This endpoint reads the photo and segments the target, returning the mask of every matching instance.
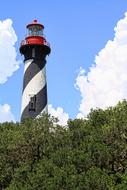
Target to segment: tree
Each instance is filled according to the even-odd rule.
[[[0,188],[8,190],[73,190],[95,190],[126,190],[127,184],[127,102],[124,100],[123,102],[119,102],[117,106],[109,108],[105,110],[100,109],[92,110],[86,119],[79,119],[69,120],[66,128],[56,124],[56,119],[54,125],[54,118],[45,115],[35,120],[28,119],[20,123],[8,123],[0,124]]]

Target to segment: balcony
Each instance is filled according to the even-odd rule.
[[[37,36],[35,37],[34,36],[28,36],[28,39],[22,40],[20,44],[20,48],[21,46],[30,45],[30,44],[33,45],[33,44],[37,44],[37,45],[44,45],[50,48],[50,45],[49,42],[47,42],[46,40],[42,40],[42,38],[41,39],[40,38],[37,38]],[[39,37],[39,36],[38,37]]]

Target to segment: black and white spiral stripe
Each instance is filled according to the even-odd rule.
[[[47,113],[47,92],[46,73],[46,69],[45,65],[46,63],[45,58],[41,59],[32,58],[24,61],[25,65],[24,69],[24,73],[23,90],[22,97],[21,116],[21,120],[22,120],[29,117],[34,118],[35,118],[44,112]],[[30,99],[32,96],[36,96],[36,108],[34,111],[30,111],[29,107],[30,105]]]

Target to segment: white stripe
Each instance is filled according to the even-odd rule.
[[[24,70],[24,74],[25,72],[30,65],[32,63],[33,59],[30,59],[25,61]]]
[[[45,67],[33,77],[27,85],[23,92],[22,98],[22,102],[21,113],[21,115],[23,111],[28,104],[29,104],[30,98],[32,95],[35,95],[45,86],[46,82],[46,71]]]
[[[48,113],[48,105],[46,105],[44,109],[43,109],[41,113]]]

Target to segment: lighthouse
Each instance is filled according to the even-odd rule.
[[[37,20],[35,20],[31,23],[26,26],[27,30],[27,35],[25,39],[21,42],[20,48],[20,52],[24,57],[24,67],[23,88],[22,95],[21,116],[21,121],[27,118],[33,118],[33,119],[37,117],[43,113],[47,113],[48,112],[47,103],[47,91],[46,70],[46,56],[50,54],[51,49],[49,44],[46,40],[43,33],[44,27],[43,25],[37,22]]]

